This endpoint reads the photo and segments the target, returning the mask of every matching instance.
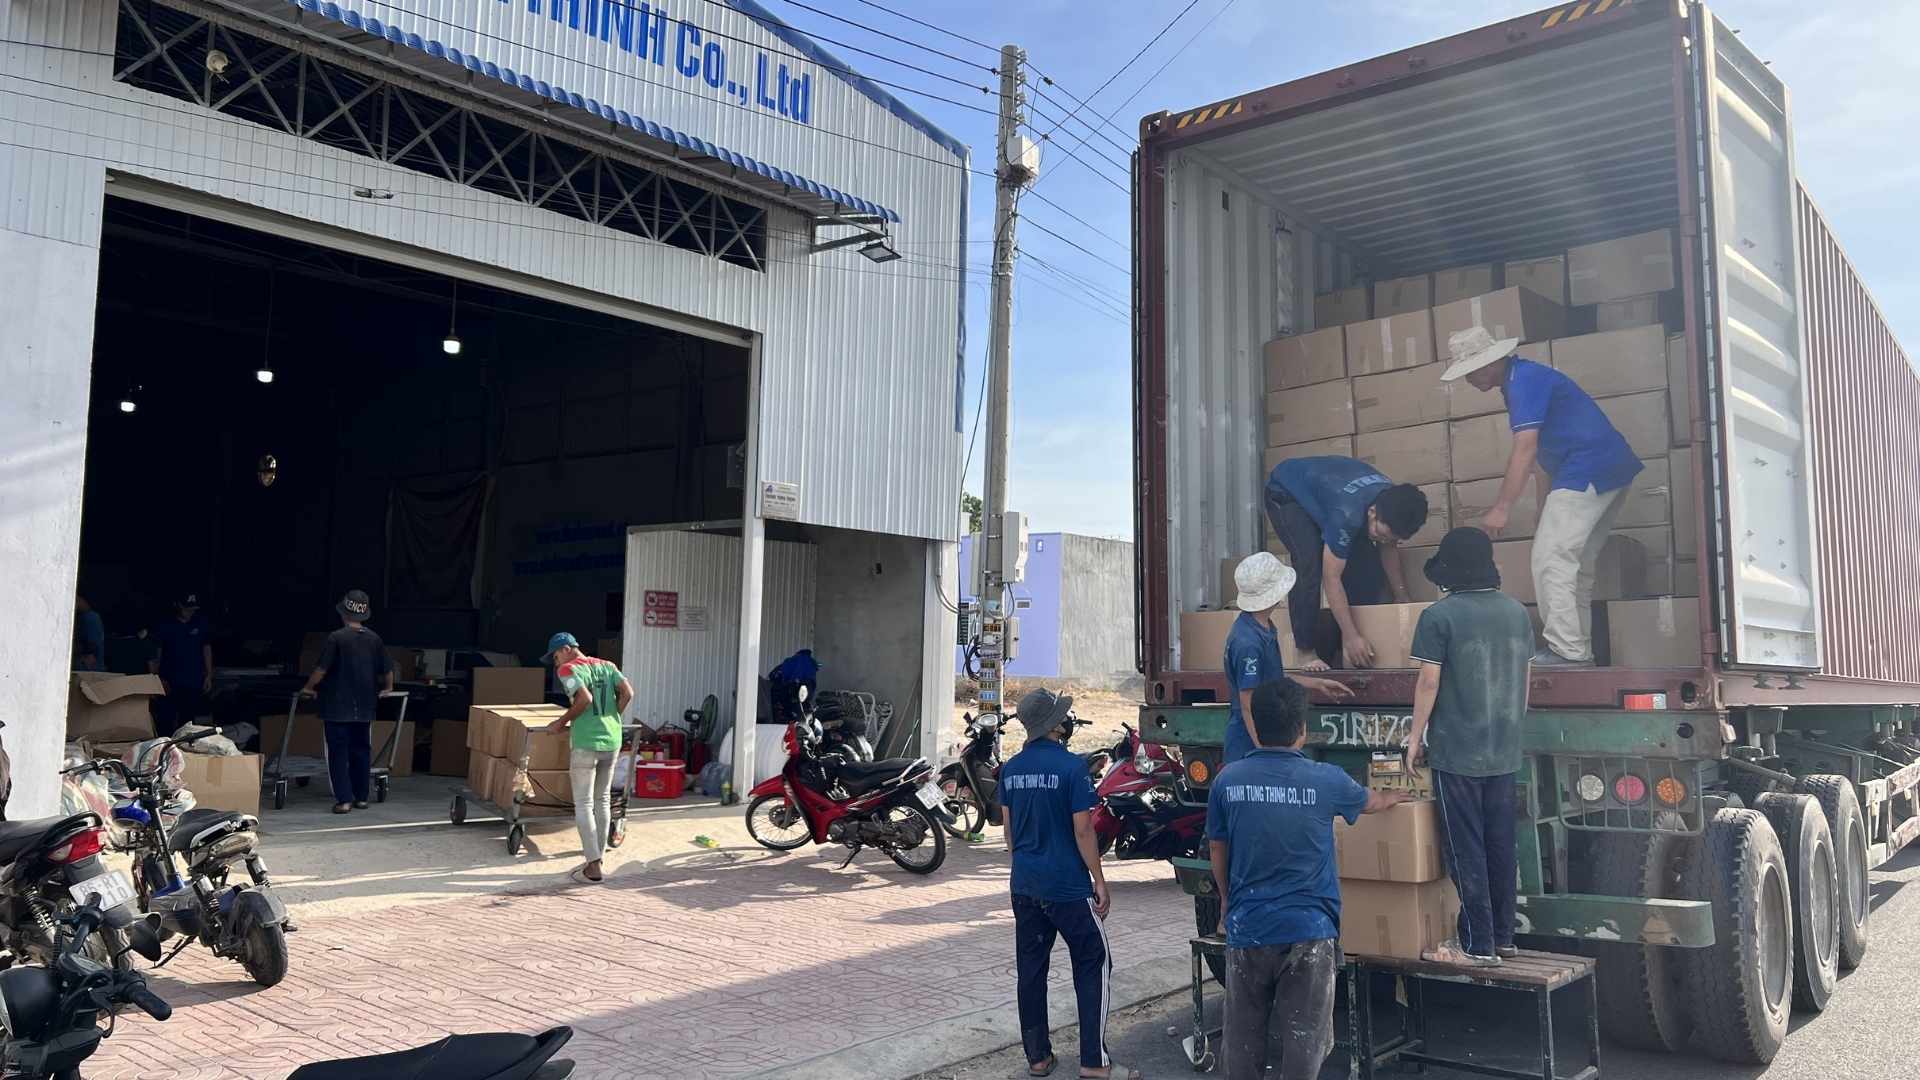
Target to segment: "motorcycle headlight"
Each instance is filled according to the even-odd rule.
[[[1155,810],[1163,809],[1175,802],[1175,796],[1170,790],[1164,787],[1154,787],[1147,790],[1142,797],[1147,806]]]

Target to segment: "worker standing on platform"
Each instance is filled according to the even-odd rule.
[[[1336,978],[1342,964],[1339,937],[1341,898],[1331,825],[1336,816],[1355,824],[1361,814],[1384,810],[1407,800],[1404,793],[1369,792],[1337,766],[1310,760],[1303,753],[1306,737],[1305,692],[1293,681],[1264,682],[1252,694],[1252,713],[1261,748],[1218,772],[1210,788],[1206,826],[1213,875],[1222,903],[1222,928],[1227,940],[1226,1071],[1227,1080],[1265,1080],[1271,1025],[1278,1010],[1284,1054],[1276,1074],[1281,1080],[1314,1080],[1333,1045],[1333,1012]]]
[[[1446,594],[1420,615],[1410,653],[1420,665],[1408,749],[1409,762],[1432,766],[1443,853],[1461,900],[1457,938],[1424,955],[1427,960],[1489,967],[1515,954],[1516,831],[1516,778],[1522,762],[1521,726],[1527,708],[1532,620],[1521,603],[1502,593],[1489,537],[1478,528],[1451,529],[1425,567],[1426,576]]]
[[[1285,601],[1297,578],[1294,571],[1269,552],[1258,552],[1241,561],[1235,572],[1236,604],[1241,610],[1227,636],[1223,659],[1230,709],[1224,742],[1223,764],[1234,762],[1250,753],[1257,744],[1253,729],[1250,702],[1254,688],[1266,682],[1287,677],[1274,613]],[[1295,675],[1294,682],[1337,699],[1353,697],[1353,690],[1334,679]]]

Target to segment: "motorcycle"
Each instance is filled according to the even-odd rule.
[[[810,843],[842,843],[849,849],[844,867],[866,846],[880,847],[901,868],[915,874],[930,874],[944,862],[946,847],[942,823],[948,820],[944,796],[933,782],[933,769],[925,759],[854,760],[845,754],[825,751],[821,724],[808,704],[809,696],[803,686],[798,693],[799,717],[788,724],[784,737],[788,757],[781,773],[753,787],[746,811],[747,830],[756,842],[774,851],[791,851]]]
[[[130,838],[120,846],[134,856],[133,878],[140,909],[159,916],[161,940],[181,936],[174,955],[197,939],[221,957],[238,961],[259,986],[273,987],[285,977],[289,964],[286,931],[289,916],[284,902],[273,892],[266,865],[258,853],[258,818],[243,813],[198,807],[173,816],[167,807],[180,794],[167,772],[176,747],[218,734],[218,729],[199,728],[168,741],[153,754],[159,761],[149,770],[135,770],[116,758],[96,760],[67,770],[70,774],[95,770],[119,774],[133,798],[114,806],[113,816]],[[229,883],[239,870],[245,873],[241,881]],[[181,859],[186,865],[185,877],[178,871]]]
[[[105,867],[100,855],[106,844],[106,828],[98,814],[89,812],[0,824],[0,934],[8,954],[6,962],[52,964],[61,951],[59,924],[79,906],[94,901],[104,912],[98,926],[80,940],[96,963],[127,969],[128,930],[136,920],[135,889],[125,873]]]
[[[999,823],[998,772],[1001,762],[999,742],[1003,718],[989,713],[976,717],[970,713],[962,715],[965,722],[965,739],[954,759],[942,768],[939,781],[947,810],[954,820],[944,828],[957,839],[964,839],[981,833],[986,826]]]
[[[1145,742],[1131,726],[1123,724],[1121,737],[1104,753],[1110,764],[1098,778],[1096,792],[1100,800],[1090,815],[1100,853],[1125,860],[1197,857],[1204,846],[1206,808],[1187,805],[1180,797],[1181,774],[1176,750]]]

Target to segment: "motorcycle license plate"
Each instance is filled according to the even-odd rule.
[[[134,900],[136,895],[130,879],[124,872],[110,871],[69,886],[69,892],[76,903],[85,904],[92,900],[103,912]]]
[[[945,796],[937,786],[931,783],[925,783],[917,791],[917,798],[927,809],[937,809],[944,805]]]

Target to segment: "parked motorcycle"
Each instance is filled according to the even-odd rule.
[[[1123,860],[1197,857],[1204,846],[1206,808],[1186,805],[1180,797],[1182,774],[1176,750],[1145,742],[1131,726],[1123,724],[1121,736],[1105,754],[1110,763],[1097,780],[1098,802],[1090,816],[1100,852]]]
[[[977,716],[964,714],[965,738],[954,760],[942,767],[939,782],[946,808],[954,820],[944,826],[957,840],[980,834],[985,827],[999,823],[998,773],[1001,762],[999,743],[1003,718],[992,714]]]
[[[285,978],[289,963],[286,935],[288,913],[284,903],[273,891],[266,866],[258,852],[258,820],[250,814],[198,807],[173,817],[167,807],[179,794],[166,768],[175,748],[218,734],[218,729],[200,728],[169,740],[152,755],[159,760],[151,769],[137,770],[116,759],[99,759],[66,771],[73,773],[95,770],[119,774],[133,798],[114,807],[113,816],[127,831],[128,839],[122,846],[134,856],[133,880],[140,909],[160,916],[161,940],[181,936],[176,954],[197,938],[218,956],[239,961],[256,983],[269,988]],[[238,882],[230,882],[238,870],[245,873]],[[178,870],[183,859],[186,875]]]
[[[99,857],[106,843],[106,828],[98,815],[91,812],[0,824],[0,930],[10,964],[29,962],[51,965],[61,950],[59,923],[91,899],[104,913],[99,925],[80,940],[92,960],[107,966],[127,968],[127,931],[137,917],[135,889],[125,873],[107,868]]]
[[[844,754],[825,751],[821,724],[808,704],[809,694],[802,687],[799,696],[800,717],[788,724],[784,737],[788,758],[780,774],[764,781],[752,789],[746,812],[748,832],[760,845],[776,851],[794,850],[809,843],[843,843],[848,850],[845,866],[866,846],[881,848],[899,867],[915,874],[930,874],[943,863],[946,849],[942,824],[950,818],[932,768],[924,758],[857,761]]]

